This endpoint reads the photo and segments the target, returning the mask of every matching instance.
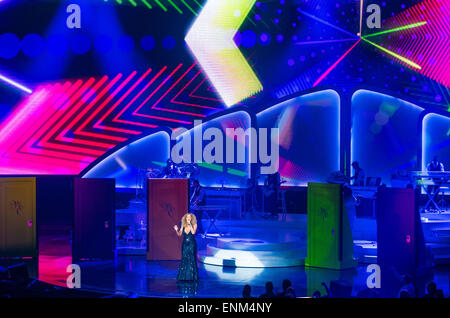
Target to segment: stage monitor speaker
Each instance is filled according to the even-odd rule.
[[[236,267],[236,260],[234,259],[223,259],[223,264],[221,264],[225,267]]]

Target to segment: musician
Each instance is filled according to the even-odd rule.
[[[190,205],[193,212],[195,212],[196,216],[198,220],[198,232],[200,233],[204,233],[203,229],[201,220],[202,220],[203,211],[200,207],[205,205],[206,198],[204,189],[201,186],[197,178],[193,181],[193,185],[191,191]]]
[[[278,191],[281,184],[280,175],[278,172],[273,174],[268,175],[265,183],[264,196],[264,211],[270,213],[270,217],[277,218],[278,216]]]
[[[353,185],[360,186],[364,186],[365,177],[365,173],[363,169],[360,167],[358,162],[356,161],[355,161],[351,164],[353,168],[355,173],[350,179],[353,180]]]
[[[164,178],[174,178],[180,175],[179,171],[174,162],[169,158],[166,163],[166,167],[164,168],[163,175]]]
[[[190,200],[190,202],[191,206],[196,207],[201,206],[205,204],[205,194],[204,190],[201,186],[197,178],[193,182],[192,194]]]
[[[244,194],[244,209],[243,213],[245,213],[249,212],[253,213],[256,207],[257,198],[256,197],[256,192],[258,184],[258,177],[254,177],[256,178],[249,178],[247,179],[246,188]]]
[[[438,156],[435,155],[430,163],[428,163],[427,167],[427,171],[432,172],[445,172],[443,163],[438,160]],[[428,187],[428,193],[429,193],[433,196],[437,194],[438,194],[440,187],[439,183],[442,181],[438,178],[433,178],[433,181],[437,184]]]
[[[444,172],[444,166],[442,162],[439,162],[438,157],[439,156],[434,156],[432,161],[427,165],[427,171],[433,171]]]

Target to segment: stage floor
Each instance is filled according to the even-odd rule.
[[[267,268],[232,268],[198,263],[199,278],[198,284],[190,283],[177,284],[176,278],[179,262],[175,261],[147,261],[140,256],[124,256],[118,258],[116,262],[90,262],[82,265],[82,284],[84,288],[98,290],[101,285],[102,289],[113,290],[124,293],[135,293],[139,295],[157,297],[241,297],[244,285],[249,284],[252,288],[252,295],[256,297],[264,293],[264,286],[267,281],[272,281],[277,291],[281,291],[281,284],[284,279],[288,279],[292,282],[297,296],[306,296],[311,294],[308,289],[314,290],[319,289],[323,295],[326,291],[319,285],[323,280],[329,284],[330,280],[343,280],[352,284],[354,294],[365,288],[366,273],[364,265],[352,270],[338,272],[338,271],[318,269],[306,269],[302,267]]]
[[[145,256],[119,256],[115,262],[87,262],[80,264],[82,269],[82,285],[86,288],[98,290],[99,287],[124,293],[135,293],[142,296],[167,297],[241,297],[244,285],[249,284],[252,288],[252,295],[257,297],[264,293],[264,286],[267,281],[272,281],[277,291],[281,291],[281,284],[284,279],[289,279],[292,283],[298,297],[311,295],[313,291],[318,290],[325,294],[322,282],[329,284],[331,280],[342,280],[352,285],[354,295],[366,287],[366,277],[365,266],[360,266],[353,270],[341,271],[318,269],[308,269],[302,266],[261,268],[226,267],[204,264],[198,261],[199,279],[198,284],[177,284],[176,279],[179,261],[146,261]],[[249,215],[245,218],[237,220],[223,219],[216,221],[218,230],[224,234],[223,238],[228,239],[264,241],[261,245],[291,242],[295,244],[301,258],[306,257],[306,215],[288,215],[286,221],[279,219],[265,219],[257,215]],[[203,238],[197,234],[198,251],[200,255],[207,249],[207,245],[217,246],[217,236]],[[208,228],[208,222],[203,219],[203,229]],[[371,236],[366,230],[364,239]],[[269,253],[283,253],[281,249]],[[267,252],[264,247],[258,246],[263,249]]]
[[[330,280],[341,280],[352,286],[352,296],[365,289],[367,276],[365,265],[360,265],[355,269],[343,271],[298,267],[270,268],[233,268],[202,264],[198,263],[199,275],[198,283],[188,283],[178,284],[176,278],[179,261],[147,261],[143,256],[122,256],[113,261],[89,261],[80,263],[82,288],[93,291],[103,291],[127,295],[135,295],[151,297],[181,297],[232,298],[241,297],[243,286],[248,283],[252,288],[252,295],[257,297],[264,292],[264,286],[267,281],[272,281],[277,291],[281,291],[281,284],[284,279],[290,280],[298,297],[310,296],[314,290],[318,290],[324,295],[325,291],[320,282],[330,284]],[[449,275],[450,267],[434,267],[428,277],[421,286],[424,292],[426,281],[433,280],[437,283],[439,288],[443,289],[446,297],[450,296],[449,289]],[[49,281],[64,286],[65,280],[63,276],[58,280]]]
[[[198,263],[199,275],[200,279],[197,284],[177,284],[176,279],[179,261],[147,261],[144,255],[124,256],[108,261],[91,260],[79,262],[81,269],[81,287],[88,290],[130,294],[153,297],[241,297],[244,285],[249,284],[252,288],[252,296],[260,296],[264,291],[264,286],[267,281],[273,282],[276,290],[280,291],[282,281],[287,278],[291,281],[298,297],[310,296],[315,289],[325,294],[322,282],[329,284],[331,280],[340,280],[352,286],[352,295],[356,296],[360,291],[366,289],[366,280],[368,276],[366,269],[371,260],[363,262],[364,258],[360,258],[360,263],[355,269],[343,271],[307,268],[302,266],[264,268],[243,268],[225,267]],[[255,240],[275,241],[300,240],[306,245],[306,215],[288,215],[286,222],[278,220],[267,220],[257,217],[250,217],[245,220],[220,220],[217,224],[220,230],[230,238],[251,238]],[[67,266],[72,263],[70,241],[70,229],[50,229],[39,236],[40,254],[38,265],[28,259],[31,275],[43,281],[61,286],[66,286]],[[357,242],[375,252],[372,245],[375,233],[374,219],[356,219],[354,226],[355,247]],[[447,297],[450,296],[449,287],[449,279],[450,267],[441,265],[430,269],[425,279],[419,288],[424,291],[426,281],[434,280]],[[202,238],[199,234],[197,238],[200,253],[208,244],[214,244],[215,238]],[[0,260],[0,265],[5,266],[19,262],[19,260],[6,262]],[[354,247],[356,257],[359,249]]]
[[[357,296],[358,292],[366,290],[366,265],[360,265],[355,269],[343,271],[299,267],[269,268],[235,268],[198,264],[199,274],[199,279],[198,283],[177,284],[176,278],[179,261],[148,261],[142,256],[121,256],[113,261],[87,261],[79,263],[81,267],[81,288],[85,290],[120,294],[125,296],[162,297],[168,298],[173,297],[238,298],[242,296],[242,290],[245,284],[249,284],[252,289],[252,296],[257,297],[264,292],[264,286],[267,281],[272,281],[277,292],[281,290],[281,283],[285,278],[291,281],[297,297],[303,297],[310,296],[314,290],[318,290],[324,295],[325,291],[320,282],[325,282],[329,284],[331,280],[340,280],[352,286],[352,296]],[[41,267],[40,279],[49,283],[65,287],[67,275],[63,269],[70,260],[64,257],[52,257],[50,262],[47,258],[46,272],[42,272],[42,262]],[[425,290],[425,283],[431,280],[435,281],[446,297],[450,297],[449,284],[450,266],[439,266],[431,269],[426,278],[417,288],[422,295]],[[0,265],[5,267],[18,262],[1,260]],[[26,261],[30,267],[35,267],[30,261]]]

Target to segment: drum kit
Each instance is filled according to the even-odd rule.
[[[141,201],[145,201],[146,199],[147,180],[155,178],[185,178],[193,180],[197,178],[200,172],[198,164],[194,163],[183,163],[179,164],[174,164],[174,168],[171,171],[170,175],[166,174],[166,169],[162,168],[138,168],[136,175],[136,199]]]

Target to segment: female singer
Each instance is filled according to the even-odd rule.
[[[177,280],[180,281],[198,281],[198,276],[196,254],[197,246],[195,238],[195,234],[197,229],[197,223],[195,215],[191,213],[186,213],[182,218],[181,222],[182,224],[180,230],[176,224],[174,228],[178,236],[183,235],[182,250],[182,257],[180,266],[178,271]]]

